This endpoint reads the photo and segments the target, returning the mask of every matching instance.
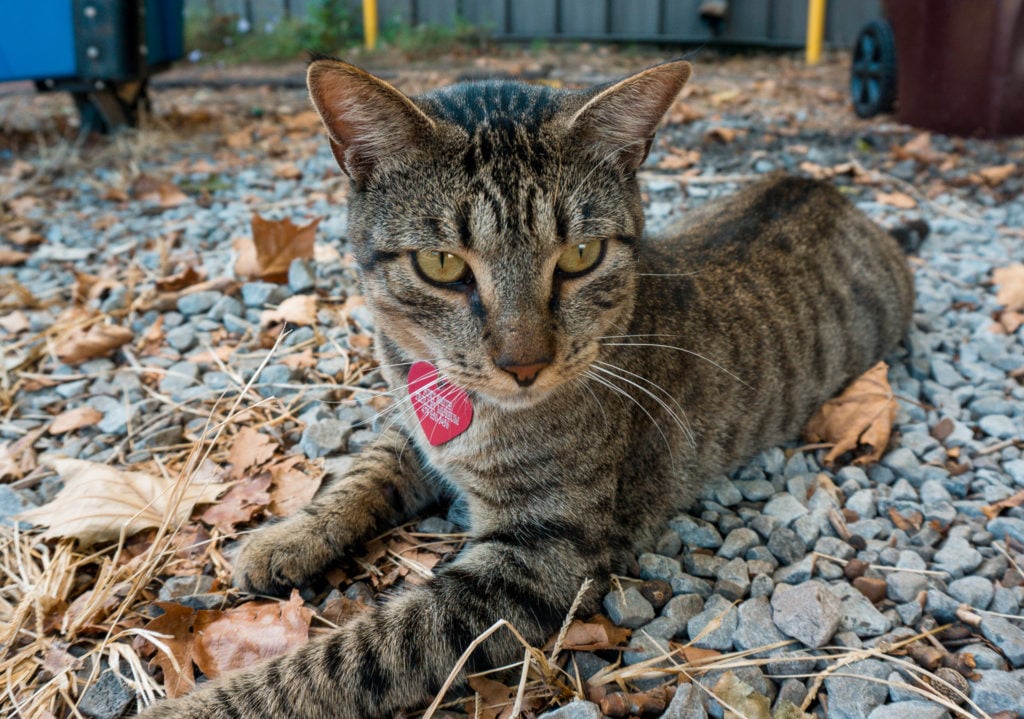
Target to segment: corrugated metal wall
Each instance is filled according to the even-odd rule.
[[[719,44],[798,47],[803,46],[806,30],[807,0],[730,0],[729,18],[721,35],[716,36],[699,16],[700,0],[378,0],[379,16],[384,27],[394,23],[454,25],[457,18],[467,23],[488,28],[495,40],[575,40]],[[303,17],[308,0],[185,0],[190,12],[246,17],[256,29],[286,16]],[[863,23],[880,15],[881,0],[829,0],[827,5],[826,42],[833,46],[850,46]],[[361,21],[361,3],[357,0],[345,0],[357,22]]]

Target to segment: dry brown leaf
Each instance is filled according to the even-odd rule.
[[[18,334],[29,329],[31,325],[26,314],[18,309],[0,317],[0,327],[10,334]]]
[[[842,394],[826,402],[805,426],[804,434],[809,442],[824,442],[833,445],[825,458],[825,463],[831,465],[844,453],[861,448],[867,451],[854,460],[854,464],[866,464],[880,460],[888,443],[897,410],[897,404],[887,378],[888,365],[881,361],[850,384]]]
[[[253,142],[252,128],[244,128],[225,135],[225,141],[228,146],[233,149],[242,149],[251,146]]]
[[[720,651],[710,649],[706,649],[691,645],[682,647],[683,654],[687,662],[692,664],[710,660],[714,660],[723,656]]]
[[[986,184],[993,187],[1001,184],[1015,174],[1017,170],[1017,165],[1012,162],[1007,164],[987,167],[978,171],[978,175],[983,179]]]
[[[281,179],[287,179],[291,180],[300,179],[302,176],[302,171],[296,164],[289,162],[276,164],[273,170],[274,176]]]
[[[998,268],[993,271],[993,281],[999,288],[996,296],[997,302],[1008,310],[1015,311],[1024,311],[1024,263],[1016,263],[1005,267]]]
[[[292,115],[284,115],[279,118],[281,124],[289,131],[319,131],[322,126],[322,121],[318,113],[312,110],[308,110]]]
[[[48,429],[49,434],[60,434],[79,429],[83,427],[93,425],[101,420],[103,415],[97,410],[87,405],[64,411],[55,417]]]
[[[660,169],[671,170],[676,170],[685,169],[694,165],[700,162],[701,156],[700,151],[683,149],[670,147],[668,152],[657,165]]]
[[[312,348],[308,348],[299,353],[293,353],[285,356],[280,359],[278,363],[283,364],[293,370],[299,370],[310,369],[316,366],[317,362],[317,358],[313,354]]]
[[[341,625],[346,623],[355,617],[371,609],[369,605],[361,601],[351,599],[342,594],[329,599],[325,602],[321,611],[321,616],[328,621]]]
[[[193,661],[192,656],[195,637],[194,628],[197,612],[194,608],[172,602],[158,602],[154,604],[165,612],[145,625],[147,631],[161,635],[160,642],[170,650],[170,656],[160,648],[151,662],[163,670],[165,687],[169,698],[181,697],[191,691],[195,684]]]
[[[877,192],[875,198],[878,203],[902,209],[911,209],[917,207],[917,202],[910,196],[904,193],[897,191],[891,193]]]
[[[309,627],[314,612],[304,606],[304,602],[297,590],[293,590],[290,599],[284,602],[270,601],[253,601],[222,612],[199,611],[195,624],[195,641],[192,658],[207,677],[214,679],[232,670],[251,666],[258,661],[280,655],[297,648],[308,641]]]
[[[4,443],[0,445],[0,480],[11,478],[17,478],[21,476],[19,464],[16,458],[13,454],[9,443]]]
[[[981,511],[991,520],[998,516],[1004,509],[1008,509],[1020,506],[1024,503],[1024,490],[1013,495],[981,508]]]
[[[198,271],[192,266],[188,265],[176,273],[156,280],[155,285],[158,290],[163,291],[177,291],[205,280],[205,274]]]
[[[512,715],[512,711],[517,691],[516,687],[510,687],[500,682],[481,676],[472,676],[469,680],[469,685],[479,697],[479,703],[470,710],[473,716],[483,719],[509,719]],[[470,702],[475,703],[474,699]]]
[[[138,200],[154,203],[165,209],[176,207],[188,201],[188,196],[176,185],[172,182],[143,174],[133,182],[130,190],[133,197]]]
[[[253,236],[250,244],[243,240],[234,242],[239,255],[234,269],[237,276],[259,277],[270,282],[286,282],[288,269],[293,259],[300,258],[313,258],[316,229],[322,218],[316,218],[305,225],[295,225],[290,219],[276,220],[268,220],[255,213],[252,219]]]
[[[294,295],[281,302],[276,309],[264,311],[261,315],[261,324],[270,325],[278,323],[288,323],[301,326],[313,325],[316,321],[317,306],[316,297],[312,295]]]
[[[13,250],[4,248],[0,248],[0,267],[7,267],[20,265],[27,261],[32,256],[28,253],[17,250]]]
[[[726,127],[719,126],[711,129],[706,132],[703,139],[707,142],[711,141],[726,144],[731,142],[736,139],[738,133],[735,129]]]
[[[6,238],[13,244],[20,247],[33,247],[42,244],[44,240],[43,235],[33,231],[29,225],[21,225],[16,229],[7,234]]]
[[[944,154],[933,149],[930,132],[922,132],[903,145],[894,147],[892,152],[899,160],[913,159],[926,164],[939,162],[946,158]]]
[[[83,460],[60,458],[47,458],[44,463],[56,471],[65,485],[51,502],[21,513],[18,518],[46,528],[41,538],[75,537],[85,546],[99,542],[117,540],[123,528],[126,537],[147,528],[160,526],[167,515],[174,525],[185,521],[196,504],[212,502],[226,488],[222,485],[189,485],[181,487],[178,480],[148,473],[124,471],[104,464]]]
[[[996,322],[990,329],[995,333],[1011,335],[1015,333],[1021,326],[1024,326],[1024,313],[1008,310],[1004,310],[996,313],[994,318]]]
[[[134,335],[131,329],[115,325],[95,324],[85,330],[78,328],[64,336],[57,342],[56,355],[62,362],[71,365],[79,364],[91,359],[108,356],[116,350],[133,339]]]
[[[725,713],[729,717],[743,717],[747,719],[770,719],[770,710],[771,700],[766,696],[760,693],[737,677],[733,672],[727,671],[715,684],[711,692],[722,704],[734,710]]]
[[[618,627],[603,615],[595,615],[591,620],[573,619],[566,632],[561,647],[565,650],[592,651],[617,647],[626,642],[631,634],[630,630]],[[554,639],[550,643],[553,648]]]
[[[323,480],[324,473],[322,469],[306,463],[306,471],[301,471],[296,465],[304,462],[304,458],[300,455],[289,457],[282,461],[269,466],[268,470],[274,479],[270,492],[271,500],[268,511],[279,517],[286,516],[308,504],[312,499]]]
[[[218,500],[207,508],[200,516],[201,520],[219,529],[225,534],[233,533],[236,525],[251,521],[253,517],[270,503],[271,497],[267,491],[272,479],[271,472],[262,472],[256,476],[244,479],[233,486]]]
[[[256,429],[246,426],[241,429],[235,437],[228,455],[228,460],[232,466],[231,475],[236,478],[240,478],[251,468],[260,466],[269,460],[273,456],[278,444],[269,436],[261,433]]]

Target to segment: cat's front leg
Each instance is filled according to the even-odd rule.
[[[382,530],[400,523],[437,499],[435,485],[426,478],[418,456],[405,435],[396,430],[388,430],[358,456],[350,470],[343,476],[335,478],[321,490],[310,504],[283,520],[259,529],[244,546],[234,569],[234,583],[239,588],[260,594],[286,595],[292,587],[303,587],[350,550]]]
[[[425,703],[438,691],[469,644],[499,619],[508,619],[530,644],[539,645],[557,630],[585,578],[597,579],[580,611],[591,611],[607,586],[610,565],[605,532],[553,520],[491,532],[466,549],[453,564],[422,587],[416,588],[325,637],[315,639],[295,652],[210,684],[187,697],[158,705],[143,715],[149,719],[227,719],[288,718],[385,719],[400,710]],[[474,651],[465,673],[512,663],[522,658],[524,649],[507,629],[500,629]]]

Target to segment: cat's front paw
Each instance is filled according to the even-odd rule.
[[[328,565],[337,558],[323,535],[312,531],[293,522],[286,521],[261,528],[246,542],[235,564],[233,576],[233,586],[248,592],[276,596],[285,596],[295,587],[304,587],[321,574]]]

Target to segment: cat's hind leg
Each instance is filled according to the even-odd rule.
[[[284,595],[293,587],[303,587],[352,549],[383,530],[396,525],[438,500],[436,484],[427,477],[418,455],[406,436],[395,428],[384,433],[360,454],[346,474],[332,479],[307,506],[281,521],[259,529],[244,546],[234,569],[234,584],[241,589],[259,594]]]

